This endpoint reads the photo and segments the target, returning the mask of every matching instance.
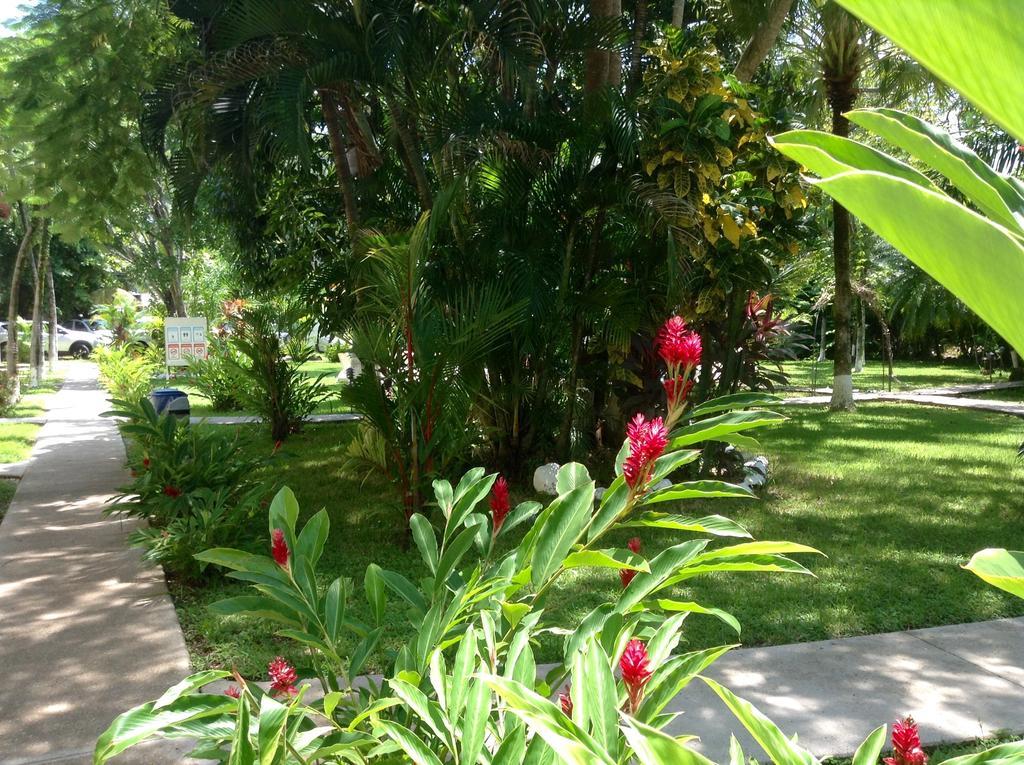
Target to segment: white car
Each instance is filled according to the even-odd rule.
[[[114,337],[112,331],[106,327],[105,323],[101,320],[74,319],[58,323],[65,330],[89,333],[94,334],[97,345],[108,345],[113,342]]]
[[[57,345],[58,355],[65,354],[77,358],[85,358],[89,356],[97,345],[101,344],[94,333],[66,329],[58,325],[57,330]],[[7,322],[0,322],[0,356],[6,359],[7,347]],[[48,335],[48,323],[43,327],[44,339]],[[44,345],[48,341],[44,340]]]

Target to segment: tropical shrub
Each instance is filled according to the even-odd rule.
[[[129,401],[137,401],[141,398],[148,396],[152,388],[152,380],[162,365],[156,351],[144,351],[124,345],[96,346],[92,357],[98,363],[100,380],[109,391],[114,399]]]
[[[132,339],[134,330],[138,321],[138,305],[132,295],[122,291],[118,291],[111,302],[97,307],[97,313],[110,329],[113,335],[113,341],[115,345],[127,345]]]
[[[9,416],[14,406],[17,402],[15,394],[18,388],[15,380],[4,373],[0,375],[0,416]]]
[[[595,483],[584,466],[573,462],[558,470],[558,497],[545,508],[532,501],[511,508],[505,480],[476,467],[453,486],[440,478],[432,485],[438,513],[411,515],[414,544],[432,575],[418,584],[371,563],[363,580],[373,623],[361,623],[348,613],[352,584],[341,577],[323,587],[315,572],[330,529],[326,511],[317,512],[299,529],[299,506],[290,490],[282,488],[269,507],[270,557],[225,548],[206,550],[197,559],[230,569],[229,576],[251,582],[257,593],[215,603],[215,613],[260,616],[280,625],[280,634],[309,648],[309,664],[295,668],[282,659],[271,662],[269,691],[228,671],[205,671],[189,677],[161,697],[119,716],[97,743],[94,762],[101,763],[153,735],[200,739],[195,756],[235,762],[380,762],[410,759],[422,763],[551,761],[555,755],[568,762],[706,761],[684,743],[661,730],[675,716],[664,714],[665,705],[732,645],[676,653],[686,618],[695,614],[719,619],[739,630],[735,617],[713,606],[673,599],[672,587],[708,573],[735,571],[811,573],[789,555],[817,552],[794,542],[752,541],[745,529],[722,515],[690,516],[662,509],[668,501],[752,496],[745,488],[719,481],[681,482],[661,490],[653,487],[702,455],[694,446],[710,440],[722,440],[783,419],[778,413],[749,408],[778,400],[763,394],[739,394],[686,410],[700,340],[676,318],[660,333],[657,346],[668,367],[665,417],[635,416],[616,462],[614,481],[595,504]],[[579,624],[550,624],[544,608],[554,585],[567,570],[584,567],[619,572],[624,588],[616,597],[592,610]],[[355,682],[377,645],[392,594],[407,615],[413,636],[390,662],[385,682]],[[646,558],[635,541],[620,549],[611,540],[653,528],[676,530],[686,537]],[[562,662],[539,680],[531,641],[546,631],[564,636]],[[760,741],[772,724],[725,688],[704,679]],[[777,732],[766,743],[779,762],[815,762],[809,754]],[[307,702],[309,685],[298,686],[300,672],[318,679],[325,697]],[[224,694],[202,692],[211,681],[233,677],[237,685]],[[340,655],[338,638],[351,633],[360,641],[350,656]],[[517,546],[504,550],[509,533],[524,522],[530,527]]]
[[[324,356],[325,360],[331,363],[339,363],[341,353],[344,352],[344,346],[339,343],[329,343],[324,350]]]
[[[309,332],[299,319],[299,308],[294,305],[281,306],[270,303],[250,303],[241,308],[235,316],[234,330],[229,342],[237,354],[225,357],[245,381],[239,389],[242,406],[259,413],[270,428],[271,436],[275,442],[283,441],[290,434],[300,429],[303,420],[331,395],[324,385],[324,373],[313,379],[302,371],[301,366],[313,358],[315,350],[302,340],[289,338],[306,338]]]
[[[442,298],[427,276],[428,258],[443,211],[438,208],[423,214],[411,233],[387,238],[381,235],[367,240],[368,253],[361,272],[361,302],[352,332],[352,349],[365,368],[343,391],[343,400],[362,416],[359,437],[351,441],[345,469],[354,473],[373,473],[386,475],[398,491],[407,520],[426,503],[432,481],[472,453],[483,441],[482,429],[474,419],[474,406],[484,385],[484,362],[488,354],[500,346],[503,334],[522,319],[524,304],[511,304],[503,288],[485,286]]]
[[[121,431],[133,443],[128,455],[133,480],[122,488],[108,511],[144,519],[150,525],[132,534],[130,542],[145,549],[146,559],[164,566],[170,573],[187,578],[197,578],[207,566],[193,557],[195,553],[214,545],[237,544],[267,490],[257,471],[267,459],[248,455],[245,442],[238,433],[211,428],[196,428],[172,415],[158,415],[148,399],[142,398],[136,403],[114,399],[114,409],[107,414],[123,419],[119,424]]]
[[[165,571],[179,578],[191,581],[200,580],[209,565],[195,558],[196,552],[220,545],[236,545],[251,537],[252,521],[260,510],[267,489],[259,484],[240,497],[234,490],[222,487],[215,489],[199,488],[192,491],[187,500],[187,511],[172,518],[163,526],[146,525],[135,530],[129,537],[130,545],[143,548],[143,559],[149,563],[163,567]]]
[[[237,411],[242,409],[242,389],[246,384],[245,378],[239,372],[239,359],[229,343],[218,339],[210,341],[207,358],[191,358],[188,369],[188,380],[198,393],[208,399],[216,411]]]

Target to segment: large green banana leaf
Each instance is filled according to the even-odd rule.
[[[956,89],[1019,140],[1024,142],[1024,40],[1024,9],[1020,0],[838,0],[846,9],[889,38],[944,81]]]
[[[984,216],[933,187],[914,180],[904,171],[894,175],[891,165],[872,154],[848,151],[847,142],[832,142],[808,131],[791,131],[771,139],[776,148],[822,177],[817,184],[851,213],[950,290],[1023,354],[1024,348],[1024,240],[1008,228]],[[932,152],[948,154],[942,161],[964,163],[938,142],[932,143]],[[970,179],[979,187],[985,184],[980,174]],[[930,125],[929,131],[942,133]]]

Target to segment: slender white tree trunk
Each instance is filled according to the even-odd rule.
[[[865,349],[866,339],[866,323],[865,308],[862,299],[860,303],[859,320],[857,328],[856,347],[854,373],[858,373],[862,372],[866,362],[866,353]]]
[[[57,310],[53,274],[52,259],[48,259],[48,266],[46,276],[48,297],[49,315],[48,350],[48,369],[51,376],[56,373],[57,358],[58,354],[57,343]]]
[[[39,247],[39,259],[33,258],[34,286],[32,312],[32,325],[30,345],[30,376],[32,388],[40,385],[44,375],[43,308],[43,297],[46,280],[45,275],[48,269],[49,234],[48,230],[49,220],[44,218]]]
[[[826,361],[826,345],[827,323],[827,318],[824,309],[820,314],[819,320],[821,325],[820,338],[819,352],[817,360],[819,364]]]
[[[852,374],[839,374],[833,376],[833,384],[830,405],[831,409],[852,410],[855,406],[853,393],[852,378]]]

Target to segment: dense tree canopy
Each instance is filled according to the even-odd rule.
[[[839,376],[892,335],[897,351],[975,353],[989,338],[962,304],[931,299],[938,288],[801,182],[798,167],[768,146],[767,136],[791,128],[831,126],[839,136],[851,130],[841,113],[854,104],[912,105],[957,124],[963,138],[1007,172],[1021,172],[1014,143],[876,34],[831,2],[808,0],[490,2],[379,0],[358,3],[174,0],[162,3],[41,2],[1,50],[6,74],[0,100],[5,197],[23,201],[65,241],[91,240],[121,284],[156,294],[169,314],[214,310],[223,297],[300,296],[322,331],[345,337],[374,372],[350,392],[369,419],[353,461],[425,477],[469,449],[517,470],[543,454],[561,458],[619,441],[625,412],[656,400],[661,384],[649,343],[653,327],[675,311],[699,328],[706,351],[695,397],[776,384],[771,361],[833,337]],[[496,325],[483,342],[472,316],[492,317]],[[405,498],[415,506],[422,487],[409,486]]]

